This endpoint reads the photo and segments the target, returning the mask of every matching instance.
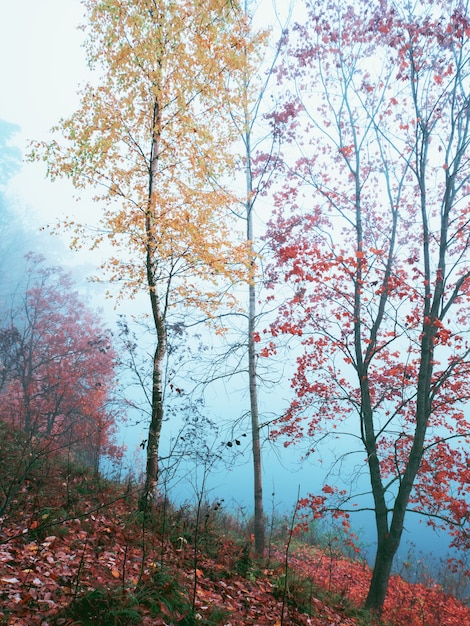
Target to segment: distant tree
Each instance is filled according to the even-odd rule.
[[[275,130],[286,142],[283,175],[287,181],[277,196],[278,209],[269,234],[276,260],[271,272],[272,286],[289,285],[291,293],[272,328],[273,335],[298,336],[301,348],[292,384],[295,394],[290,408],[278,423],[278,434],[286,437],[286,444],[307,438],[311,456],[327,437],[350,441],[334,447],[345,452],[335,460],[343,471],[348,458],[351,479],[343,489],[330,478],[322,493],[303,500],[318,515],[330,508],[347,515],[356,509],[373,511],[377,533],[376,556],[366,606],[380,612],[386,596],[393,559],[401,541],[407,510],[423,516],[430,524],[450,528],[456,545],[468,545],[470,514],[470,427],[466,406],[470,398],[470,160],[470,17],[466,2],[433,1],[410,4],[386,1],[356,4],[306,2],[308,19],[293,28],[289,52],[281,74],[288,98],[275,114]],[[369,478],[364,493],[362,476]]]
[[[14,326],[4,328],[0,328],[0,391],[1,393],[6,384],[12,381],[15,375],[17,368],[16,357],[17,359],[17,347],[20,340],[20,335],[17,328]]]
[[[78,189],[95,187],[101,216],[99,232],[92,234],[93,246],[105,240],[114,246],[104,267],[112,279],[131,295],[142,289],[148,293],[151,319],[155,330],[152,384],[152,409],[146,446],[147,454],[146,479],[140,505],[142,509],[155,500],[158,478],[158,450],[164,415],[163,390],[165,383],[163,372],[167,351],[167,324],[171,309],[180,303],[187,310],[196,305],[210,317],[220,305],[223,291],[233,282],[246,279],[249,254],[243,241],[239,243],[229,217],[235,199],[222,182],[234,163],[229,152],[234,136],[227,121],[227,77],[241,71],[245,44],[245,25],[239,18],[239,2],[223,0],[183,0],[176,2],[161,0],[111,0],[105,3],[87,0],[88,58],[91,66],[103,70],[98,84],[86,86],[82,93],[82,106],[70,119],[62,121],[57,129],[60,139],[34,150],[31,158],[42,157],[47,161],[51,178],[67,175]],[[67,223],[76,233],[75,244],[79,247],[91,232],[79,225]]]
[[[109,407],[115,383],[114,372],[115,356],[109,332],[105,329],[96,314],[87,308],[74,288],[71,278],[57,267],[45,267],[43,256],[29,255],[29,278],[26,292],[19,296],[12,306],[9,325],[0,329],[0,360],[1,364],[0,419],[22,429],[30,436],[48,440],[56,448],[69,447],[84,461],[97,468],[101,455],[118,453],[111,440],[115,429],[115,416]]]

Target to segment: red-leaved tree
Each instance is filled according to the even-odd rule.
[[[109,331],[105,329],[97,315],[85,306],[74,286],[70,276],[57,267],[45,267],[43,256],[29,255],[29,279],[25,293],[13,304],[10,321],[0,332],[0,357],[3,367],[0,410],[0,419],[26,431],[30,435],[50,442],[54,449],[71,448],[80,459],[96,467],[102,454],[116,455],[119,451],[110,443],[115,427],[115,417],[110,404],[115,383],[114,366],[115,356]]]
[[[325,484],[322,495],[311,495],[302,502],[318,515],[328,509],[347,514],[356,509],[373,510],[377,533],[376,557],[366,607],[382,611],[393,560],[400,543],[407,511],[415,511],[432,524],[449,528],[456,545],[468,544],[470,477],[470,423],[466,416],[466,403],[470,397],[470,163],[469,159],[470,85],[470,22],[467,4],[445,0],[417,3],[414,9],[387,0],[347,6],[340,2],[306,2],[308,18],[292,30],[287,61],[280,75],[286,99],[272,120],[274,129],[286,143],[283,186],[277,195],[277,211],[269,232],[275,258],[271,273],[272,285],[285,284],[291,290],[271,333],[298,336],[300,347],[293,383],[294,400],[278,424],[278,434],[289,442],[309,438],[311,454],[325,437],[348,438],[334,447],[343,452],[341,468],[352,480]]]

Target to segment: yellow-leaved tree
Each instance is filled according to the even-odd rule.
[[[242,236],[238,242],[229,218],[236,200],[223,183],[234,167],[230,150],[234,139],[228,119],[231,99],[239,96],[227,87],[228,77],[245,70],[246,45],[250,45],[242,9],[236,0],[84,0],[88,19],[86,50],[91,70],[101,70],[98,82],[85,86],[81,93],[81,107],[68,119],[62,120],[56,128],[53,142],[34,144],[30,157],[47,161],[49,177],[69,177],[77,189],[92,187],[96,190],[95,202],[100,216],[100,227],[91,236],[93,246],[109,240],[114,247],[103,267],[109,277],[121,285],[121,293],[133,294],[144,288],[148,293],[156,339],[153,360],[152,408],[147,441],[146,479],[140,506],[144,510],[157,494],[159,443],[164,412],[163,397],[164,385],[163,366],[167,353],[168,315],[174,305],[183,302],[185,307],[201,307],[209,317],[215,316],[221,303],[222,286],[249,279],[250,251]],[[91,235],[88,228],[70,222],[76,247]]]

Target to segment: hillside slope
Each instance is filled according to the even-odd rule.
[[[369,568],[361,561],[352,561],[297,541],[287,557],[282,539],[271,547],[269,557],[264,563],[257,563],[251,556],[250,535],[215,503],[175,508],[164,499],[147,517],[137,512],[137,487],[108,481],[54,454],[33,453],[21,438],[6,438],[2,430],[0,470],[4,514],[0,519],[0,624],[11,626],[68,626],[77,625],[110,626],[139,624],[157,626],[181,624],[279,626],[339,624],[373,624],[372,618],[358,608],[364,599],[370,574]],[[470,609],[442,592],[438,586],[411,585],[394,576],[384,616],[387,623],[410,626],[446,626],[470,624]]]

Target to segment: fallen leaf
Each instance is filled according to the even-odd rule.
[[[11,584],[15,584],[21,582],[15,577],[4,577],[0,579],[3,582]]]

